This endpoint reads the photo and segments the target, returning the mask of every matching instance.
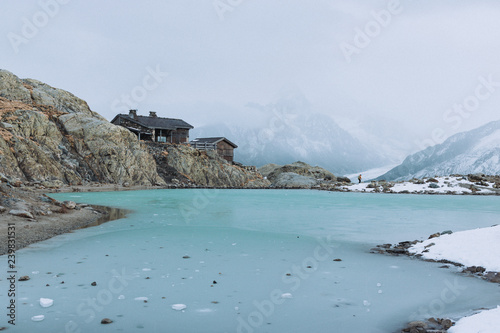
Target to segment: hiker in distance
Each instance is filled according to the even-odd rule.
[[[360,182],[361,184],[362,177],[361,173],[358,177],[359,184]]]

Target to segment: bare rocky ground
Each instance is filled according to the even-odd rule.
[[[11,183],[6,178],[2,178],[0,184],[0,255],[6,254],[8,250],[8,226],[13,224],[15,231],[15,237],[16,251],[31,244],[51,238],[57,235],[69,232],[78,229],[96,225],[111,220],[123,217],[127,213],[122,210],[116,210],[105,207],[95,206],[94,207],[69,201],[60,202],[52,199],[45,194],[49,192],[70,191],[108,191],[117,189],[115,185],[99,186],[82,186],[78,189],[73,187],[55,188],[50,189],[38,184],[26,184],[18,182]]]

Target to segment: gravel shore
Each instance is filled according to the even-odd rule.
[[[46,240],[55,236],[75,230],[96,225],[124,217],[128,211],[99,206],[80,205],[70,202],[59,202],[48,197],[44,193],[57,192],[88,191],[111,191],[116,189],[113,185],[103,186],[90,186],[77,189],[70,187],[55,190],[39,189],[30,186],[14,187],[1,182],[0,187],[0,240],[0,256],[8,252],[8,241],[9,231],[15,231],[15,249],[18,250],[40,241]]]

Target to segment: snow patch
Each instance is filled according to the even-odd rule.
[[[423,258],[438,260],[445,259],[462,264],[466,266],[482,266],[488,271],[500,272],[500,242],[497,241],[500,239],[500,225],[492,227],[456,232],[452,234],[441,235],[440,237],[430,239],[412,246],[408,251],[413,254],[422,254]],[[429,246],[432,242],[436,245]],[[428,250],[428,252],[423,251]]]
[[[467,317],[465,317],[456,322],[455,326],[451,327],[448,331],[450,333],[468,333],[473,332],[490,333],[494,333],[498,332],[500,325],[500,306],[496,306],[498,308],[489,310],[482,311],[474,315]]]

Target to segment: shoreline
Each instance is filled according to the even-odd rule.
[[[164,186],[147,186],[143,185],[129,186],[110,184],[91,184],[74,186],[68,185],[58,188],[46,189],[34,188],[27,186],[16,188],[11,188],[11,193],[7,193],[14,198],[21,197],[23,202],[30,197],[33,202],[38,200],[38,204],[49,206],[54,212],[50,214],[40,214],[31,219],[12,215],[1,211],[2,223],[0,223],[0,237],[7,240],[7,226],[10,222],[15,224],[16,232],[16,251],[34,244],[65,233],[69,233],[79,229],[90,227],[125,217],[131,211],[104,206],[70,203],[71,208],[65,208],[68,201],[60,202],[47,196],[54,193],[103,192],[148,190],[161,189],[246,189],[242,188],[212,187],[172,184]],[[436,260],[422,258],[421,254],[411,253],[407,250],[415,244],[423,242],[417,240],[412,242],[401,242],[395,245],[389,244],[379,245],[369,251],[373,253],[392,255],[406,255],[420,260],[438,262],[463,268],[462,264],[444,259]],[[455,323],[447,319],[426,318],[425,321],[417,321],[409,323],[401,332],[411,332],[412,328],[433,329],[447,332],[447,328],[453,327]],[[492,191],[488,194],[468,192],[459,194],[455,193],[412,193],[402,192],[340,190],[328,189],[328,191],[338,192],[365,193],[448,195],[499,195],[498,191]],[[494,272],[487,278],[481,274],[485,271],[476,266],[471,266],[464,269],[460,274],[468,274],[495,283],[500,283],[500,273]],[[0,256],[7,254],[8,250],[7,242],[2,242],[0,246]],[[438,233],[430,236],[438,237],[442,235]],[[263,189],[284,189],[271,187]],[[317,190],[327,190],[325,189],[311,188]],[[470,315],[461,318],[469,318]]]
[[[2,200],[10,205],[0,206],[0,238],[6,241],[0,242],[0,257],[9,253],[9,242],[12,238],[15,243],[15,252],[31,245],[59,235],[94,226],[125,217],[130,211],[125,209],[96,205],[80,204],[70,201],[60,202],[47,196],[46,194],[62,192],[74,192],[67,188],[54,190],[36,189],[27,186],[9,188],[3,185],[0,193]]]
[[[31,196],[32,206],[40,206],[52,204],[46,211],[31,207],[31,211],[35,211],[36,215],[31,219],[11,215],[6,211],[16,207],[1,207],[5,212],[0,211],[2,218],[0,225],[0,235],[1,239],[7,239],[7,223],[16,223],[17,236],[16,251],[35,243],[46,240],[58,235],[125,217],[127,213],[120,213],[115,217],[110,217],[110,212],[117,208],[94,205],[77,204],[71,209],[64,209],[62,204],[53,199],[49,202],[42,198],[53,193],[105,192],[168,189],[230,189],[297,190],[312,190],[347,193],[407,194],[428,195],[466,195],[493,196],[500,195],[500,190],[496,189],[483,193],[468,190],[461,193],[439,192],[430,192],[382,191],[377,191],[376,188],[350,189],[351,186],[367,186],[375,182],[345,185],[341,187],[323,188],[319,186],[308,189],[300,188],[284,188],[278,187],[256,188],[234,187],[217,187],[201,186],[190,184],[169,184],[160,186],[156,185],[134,185],[128,186],[113,184],[106,184],[96,183],[85,185],[66,185],[54,188],[38,188],[34,186],[25,185],[21,187],[11,187],[7,196],[11,196],[16,201],[18,196],[23,201]],[[7,253],[7,243],[1,243],[0,248],[0,256]],[[1,192],[6,192],[4,185]],[[382,190],[384,181],[381,186],[377,184]],[[405,182],[397,184],[405,184],[411,182]],[[102,222],[96,222],[102,218]]]
[[[476,251],[471,251],[470,246],[477,247],[477,239],[482,239],[482,243],[496,243],[496,235],[500,226],[495,226],[461,231],[455,233],[449,230],[432,234],[425,240],[404,241],[397,244],[382,244],[370,249],[370,253],[394,256],[404,256],[423,261],[444,264],[439,268],[448,268],[455,267],[457,271],[455,273],[460,275],[482,279],[490,283],[500,284],[499,260],[488,258],[489,250],[484,248],[476,248]],[[500,308],[500,304],[490,309],[485,308],[474,310],[453,321],[449,318],[421,318],[416,321],[410,322],[399,332],[411,332],[413,328],[418,332],[456,332],[460,333],[469,331],[464,330],[462,325],[476,329],[484,324],[481,318],[489,316]],[[500,324],[499,319],[493,326]],[[439,250],[432,251],[438,246]],[[484,262],[488,264],[480,266]],[[454,329],[457,324],[458,329]]]

